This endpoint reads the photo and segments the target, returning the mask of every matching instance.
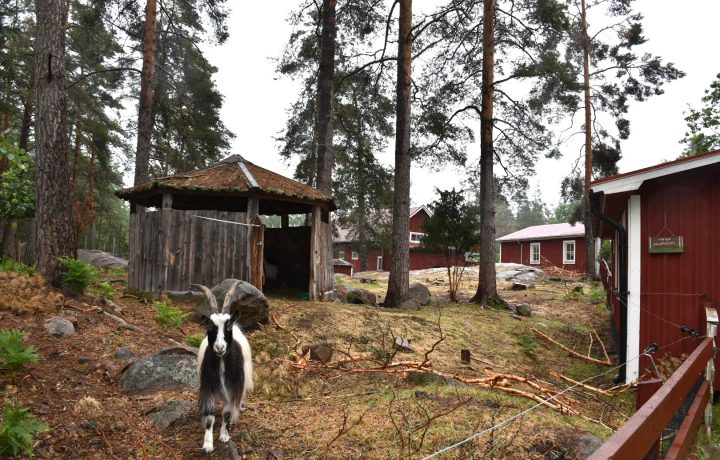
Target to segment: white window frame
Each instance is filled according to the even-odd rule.
[[[577,246],[575,240],[563,240],[563,264],[573,265],[576,264],[577,256]],[[567,257],[568,253],[568,246],[572,243],[573,251],[573,259],[571,260]]]
[[[345,251],[339,251],[338,254],[338,259],[343,260],[345,260]]]
[[[353,260],[357,260],[359,259],[359,255],[357,251],[352,251],[351,255],[351,259]]]
[[[377,257],[376,271],[383,271],[383,256],[381,255]]]
[[[539,242],[530,243],[529,259],[529,263],[532,265],[539,265],[541,260],[541,243]],[[537,260],[533,260],[534,254],[534,248],[537,247]]]
[[[421,243],[421,241],[422,237],[425,235],[424,233],[414,232],[410,232],[409,241],[412,243]],[[413,239],[413,236],[417,236],[418,239],[416,240]]]

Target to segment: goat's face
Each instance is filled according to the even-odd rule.
[[[233,326],[237,317],[237,311],[231,315],[223,313],[213,313],[209,317],[203,316],[202,321],[207,327],[208,344],[212,346],[214,351],[218,357],[223,357],[227,351],[233,339]]]

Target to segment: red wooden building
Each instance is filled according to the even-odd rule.
[[[565,269],[582,273],[586,271],[585,239],[584,226],[580,223],[573,225],[564,223],[543,225],[528,227],[497,239],[500,244],[500,262],[507,263],[518,263],[528,265],[551,266],[561,267]]]
[[[601,264],[601,276],[608,292],[608,301],[611,306],[620,362],[628,362],[620,377],[631,382],[647,374],[653,375],[651,361],[645,356],[635,359],[648,346],[655,343],[661,348],[654,356],[655,361],[667,354],[678,357],[693,350],[697,342],[683,327],[693,329],[701,335],[706,331],[705,306],[717,307],[720,299],[720,164],[720,150],[686,159],[682,159],[591,182],[591,204],[595,221],[593,234],[612,241],[612,260]],[[720,373],[716,373],[714,388],[718,388]]]
[[[422,224],[432,213],[424,206],[410,208],[409,234],[410,254],[409,267],[413,270],[444,266],[445,262],[441,253],[423,251],[420,242],[424,234],[422,230]],[[338,235],[333,242],[333,257],[337,260],[343,260],[352,264],[354,272],[361,271],[360,258],[354,233],[352,229],[341,227],[338,231]],[[372,271],[390,271],[391,255],[379,248],[373,247],[368,250],[368,269]],[[346,269],[335,263],[335,273],[346,273]],[[463,264],[464,260],[458,260],[457,264]]]

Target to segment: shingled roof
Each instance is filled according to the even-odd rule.
[[[246,160],[241,155],[233,155],[217,163],[202,169],[176,175],[150,179],[136,186],[118,190],[115,195],[125,200],[147,206],[152,206],[163,193],[169,192],[176,196],[189,195],[215,197],[221,196],[236,197],[258,196],[281,201],[306,202],[326,202],[332,210],[336,208],[333,199],[314,188],[258,166]]]

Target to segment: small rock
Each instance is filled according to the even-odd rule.
[[[119,359],[129,359],[133,357],[134,355],[132,351],[129,348],[125,347],[119,347],[116,352],[116,358]]]
[[[333,351],[332,344],[325,342],[321,342],[319,343],[315,343],[308,345],[304,345],[302,348],[302,354],[305,355],[310,351],[310,359],[326,363],[330,361],[333,355]]]
[[[62,317],[56,316],[46,321],[44,325],[46,330],[52,335],[58,337],[69,337],[75,333],[75,329],[72,322]]]
[[[78,358],[78,363],[81,364],[85,364],[91,361],[92,360],[88,357],[84,356]]]
[[[516,308],[517,313],[522,316],[529,317],[530,317],[532,313],[532,309],[531,305],[526,303],[522,303],[517,305]]]
[[[575,459],[584,460],[588,458],[604,443],[602,439],[590,433],[582,433],[573,440]]]
[[[322,297],[322,301],[325,302],[333,302],[338,299],[338,295],[336,291],[332,290],[324,293]]]
[[[416,300],[411,298],[402,302],[399,306],[400,309],[413,310],[420,310],[421,308],[420,303]]]
[[[431,295],[429,289],[423,284],[418,282],[414,282],[409,285],[409,289],[408,294],[409,298],[415,300],[421,305],[428,305],[431,301]]]
[[[528,285],[526,284],[515,282],[514,281],[510,289],[513,291],[521,291],[526,290],[528,289]]]
[[[572,292],[576,293],[583,294],[583,286],[579,284],[573,286]]]
[[[376,294],[364,289],[353,289],[347,293],[347,302],[353,304],[361,304],[375,306],[377,305],[377,298]]]
[[[415,398],[418,399],[428,399],[430,398],[430,394],[427,392],[420,390],[416,390],[415,393]]]
[[[408,340],[402,337],[398,336],[396,338],[395,336],[395,341],[394,345],[396,350],[401,352],[405,352],[414,353],[415,351],[410,344]]]
[[[191,402],[179,400],[168,400],[155,411],[148,415],[154,425],[160,428],[167,428],[180,419],[194,411],[195,405]]]

